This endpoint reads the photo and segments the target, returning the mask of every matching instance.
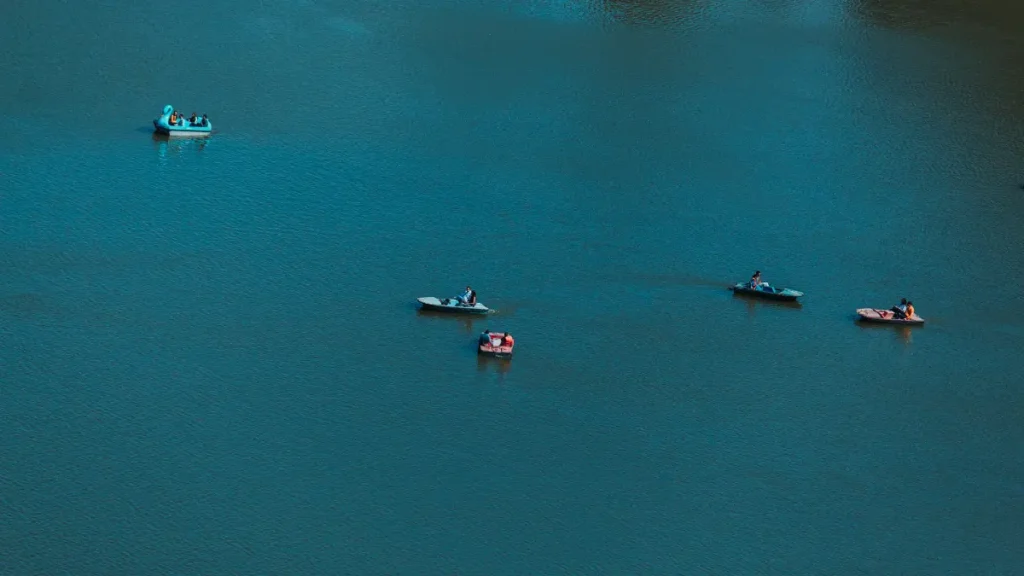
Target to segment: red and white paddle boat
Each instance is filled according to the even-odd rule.
[[[511,358],[514,346],[514,340],[510,334],[502,332],[493,332],[486,330],[480,336],[478,344],[478,354],[488,356],[502,358]]]
[[[860,320],[865,322],[889,324],[900,325],[923,325],[925,320],[916,314],[916,313],[909,317],[903,318],[897,318],[892,310],[886,310],[870,308],[857,309],[857,314]]]

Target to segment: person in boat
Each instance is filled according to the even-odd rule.
[[[207,114],[203,114],[201,121],[200,126],[205,127],[209,125]]]
[[[903,319],[907,317],[907,312],[908,302],[906,298],[902,298],[900,304],[891,308],[890,310],[893,314],[895,319]]]
[[[479,338],[479,345],[490,344],[490,333],[489,329],[485,329],[481,334]]]
[[[468,305],[475,306],[477,303],[477,294],[475,290],[471,290],[469,298],[467,302]]]
[[[175,125],[177,122],[177,114],[178,114],[176,110],[174,110],[169,117],[168,121],[168,125]]]
[[[197,126],[197,113],[193,112],[189,119],[189,125],[192,126]]]
[[[749,283],[749,288],[757,290],[762,284],[762,280],[761,273],[759,270],[754,273]]]
[[[464,292],[456,297],[456,300],[461,304],[465,305],[469,305],[469,300],[473,295],[473,291],[470,286],[467,286]]]
[[[905,313],[906,318],[910,319],[914,318],[915,314],[915,309],[912,301],[908,301],[906,309],[906,315]]]
[[[510,333],[506,333],[502,340],[502,346],[511,348],[514,344],[514,340]]]

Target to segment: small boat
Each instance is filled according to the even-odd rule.
[[[208,119],[205,126],[193,125],[186,119],[180,118],[177,123],[173,125],[169,124],[169,119],[174,110],[171,105],[167,105],[163,109],[162,115],[153,121],[155,132],[160,134],[164,134],[170,136],[178,136],[199,137],[208,136],[212,131],[212,124]]]
[[[481,335],[478,347],[478,354],[488,356],[502,358],[511,358],[515,342],[513,340],[511,345],[505,345],[504,338],[507,333],[499,332],[489,332]]]
[[[473,305],[467,305],[460,302],[454,298],[449,298],[439,299],[435,297],[422,297],[417,299],[423,310],[428,310],[452,313],[481,315],[494,312],[479,302]]]
[[[890,310],[885,310],[870,308],[857,309],[858,320],[866,322],[901,325],[923,325],[926,321],[916,314],[908,318],[895,318],[895,314]]]
[[[741,294],[755,296],[773,300],[784,301],[795,301],[805,293],[787,288],[778,289],[767,285],[763,285],[756,289],[751,288],[747,282],[741,282],[728,288],[736,294]]]

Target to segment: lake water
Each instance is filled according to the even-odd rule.
[[[523,1],[365,1],[74,3],[43,0],[6,6],[0,25],[0,575],[191,574],[1023,574],[1024,543],[1024,256],[1024,74],[1024,5],[1008,0]],[[165,104],[210,115],[217,132],[206,142],[152,137],[151,121]],[[468,282],[498,314],[469,320],[418,313],[416,296],[453,296]],[[724,289],[757,269],[773,284],[805,291],[802,307],[744,300]],[[929,324],[915,330],[859,326],[854,309],[889,306],[908,296]],[[484,328],[512,331],[519,344],[512,362],[478,360],[473,343]]]

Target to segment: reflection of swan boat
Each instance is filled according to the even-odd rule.
[[[170,160],[177,157],[188,151],[202,152],[211,140],[210,138],[187,138],[172,137],[167,135],[154,132],[152,135],[152,141],[156,152],[161,163],[165,163]]]
[[[188,121],[183,118],[179,118],[177,123],[172,126],[169,122],[170,117],[174,110],[172,106],[168,105],[163,108],[163,112],[161,116],[153,121],[155,132],[161,134],[172,136],[184,136],[197,137],[208,136],[212,131],[212,123],[208,121],[205,126],[191,125]]]

